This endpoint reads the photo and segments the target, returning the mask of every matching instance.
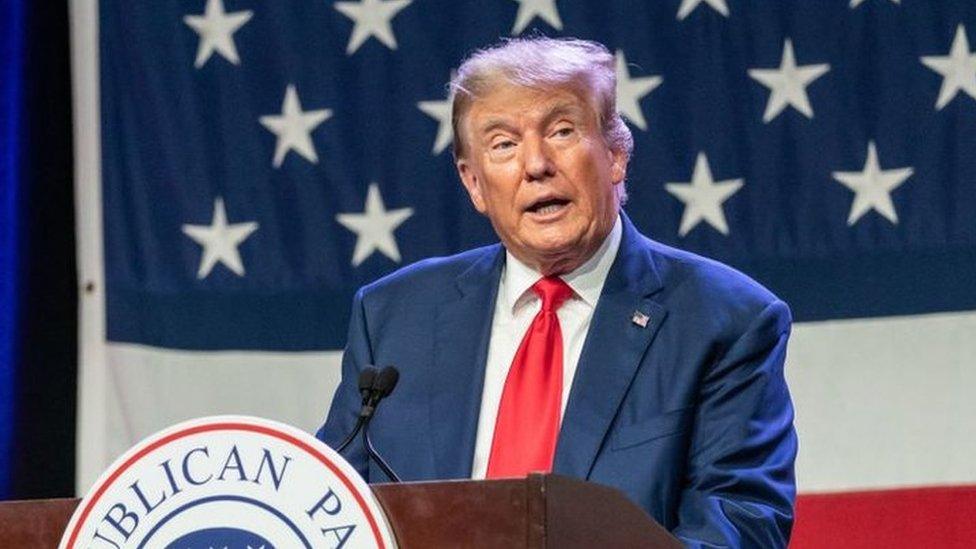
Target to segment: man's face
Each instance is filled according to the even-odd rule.
[[[624,152],[610,150],[604,139],[595,110],[582,91],[570,86],[543,90],[506,85],[473,102],[459,129],[464,132],[465,154],[457,163],[458,171],[476,209],[488,217],[506,249],[521,261],[547,275],[571,271],[583,263],[595,252],[612,228],[617,216],[618,202],[614,187],[624,181],[626,160]]]

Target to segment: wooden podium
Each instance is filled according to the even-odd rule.
[[[614,489],[557,475],[531,475],[524,479],[485,481],[454,481],[372,485],[375,495],[384,509],[400,547],[405,549],[446,547],[521,548],[571,548],[579,547],[680,548],[681,544],[643,511]],[[56,547],[79,500],[75,499],[0,502],[0,547]]]

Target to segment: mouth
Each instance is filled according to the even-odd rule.
[[[570,204],[569,200],[561,198],[545,198],[532,203],[525,211],[538,217],[547,217],[559,214]]]

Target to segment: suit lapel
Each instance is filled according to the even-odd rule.
[[[606,281],[591,322],[577,369],[561,428],[554,463],[554,472],[587,479],[597,454],[646,350],[664,319],[667,310],[649,298],[662,287],[648,248],[627,217],[621,213],[623,228],[621,244]],[[636,312],[646,316],[646,321],[635,317]]]
[[[466,271],[458,277],[456,288],[444,288],[453,295],[439,309],[435,323],[435,347],[430,376],[430,407],[434,456],[437,478],[469,478],[476,437],[489,340],[496,297],[505,256],[500,245],[495,245],[486,252]]]

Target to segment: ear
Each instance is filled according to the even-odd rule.
[[[626,169],[628,157],[625,151],[610,149],[611,161],[611,168],[610,172],[611,176],[611,181],[614,185],[619,184],[625,180],[626,176]]]
[[[479,176],[474,166],[467,160],[463,158],[456,162],[457,171],[473,205],[478,212],[484,214],[486,213],[486,205]]]

